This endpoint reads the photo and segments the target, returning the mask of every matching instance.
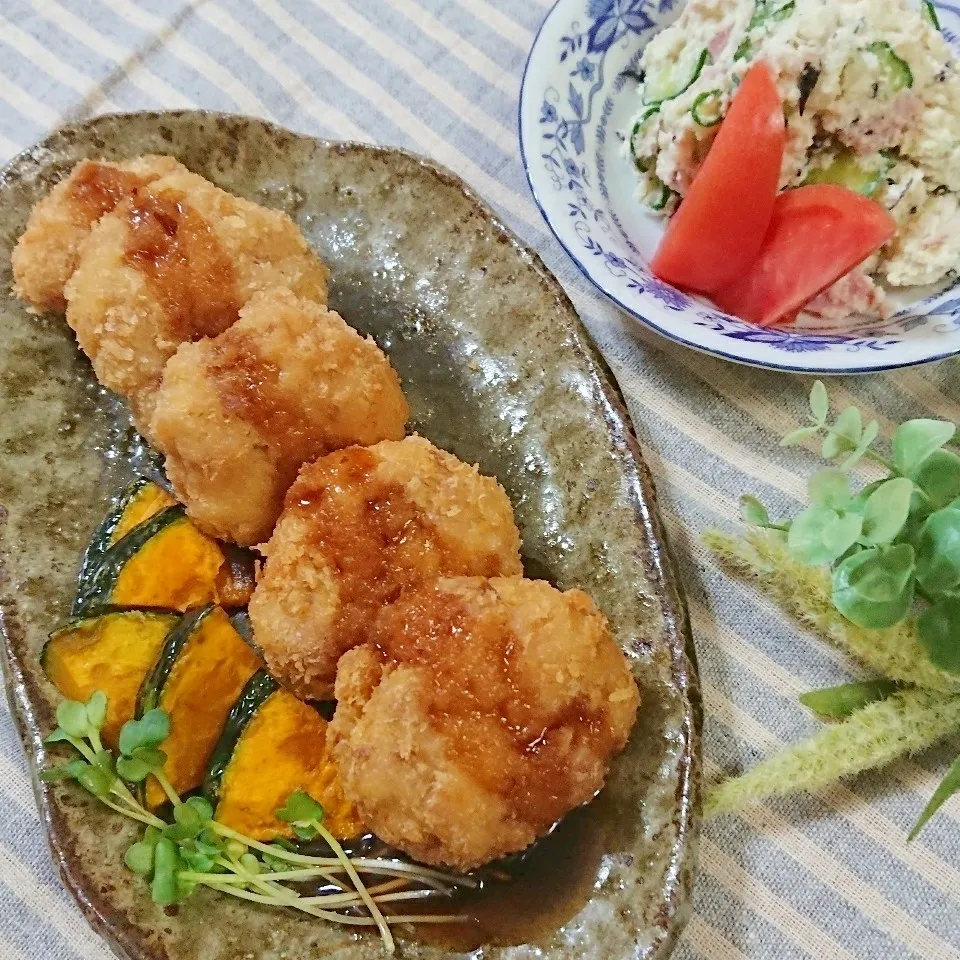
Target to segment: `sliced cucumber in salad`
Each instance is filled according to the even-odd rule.
[[[914,80],[913,74],[908,62],[898,56],[889,43],[885,41],[876,41],[867,46],[866,50],[876,56],[880,63],[881,75],[887,89],[893,92],[912,87]]]
[[[694,122],[701,127],[709,127],[714,126],[720,122],[723,116],[722,107],[722,92],[718,89],[703,92],[696,97],[691,108],[691,115]]]
[[[754,11],[748,24],[745,36],[734,54],[734,60],[748,60],[752,58],[753,50],[750,34],[753,30],[763,25],[768,25],[785,20],[795,12],[795,0],[789,0],[785,3],[779,0],[756,0]]]
[[[651,176],[651,187],[645,199],[647,206],[651,209],[658,212],[664,210],[674,195],[674,191],[655,176]]]
[[[922,5],[922,15],[925,20],[937,30],[939,31],[941,28],[935,5],[929,0],[923,0]]]
[[[684,92],[698,79],[705,66],[710,62],[710,53],[704,48],[690,56],[686,57],[656,73],[647,75],[644,87],[643,102],[650,105],[657,105],[680,96]]]
[[[884,153],[862,159],[858,158],[851,150],[840,151],[828,166],[814,170],[804,179],[804,184],[834,184],[839,185],[868,197],[872,197],[883,182],[894,163],[894,156]]]

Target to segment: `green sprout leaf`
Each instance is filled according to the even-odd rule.
[[[77,780],[82,769],[89,765],[85,761],[77,759],[65,764],[53,767],[44,768],[40,773],[40,779],[47,782],[51,782],[63,780]]]
[[[107,696],[103,691],[97,690],[92,694],[85,707],[87,720],[89,727],[95,731],[99,731],[102,727],[106,719],[107,711]]]
[[[83,788],[98,798],[104,798],[109,794],[116,780],[115,776],[101,767],[85,764],[82,769],[78,769],[76,778]]]
[[[818,434],[821,428],[817,426],[803,427],[794,430],[785,435],[780,442],[780,446],[785,447],[795,446],[803,443],[807,440]]]
[[[920,529],[916,544],[917,557],[916,564],[916,573],[919,584],[927,593],[935,595],[954,590],[960,583],[960,508],[946,508],[931,514],[924,522]]]
[[[262,872],[262,866],[257,857],[249,853],[245,853],[240,859],[240,866],[249,873],[255,876]]]
[[[168,738],[170,731],[170,723],[169,716],[161,709],[151,709],[140,720],[131,720],[124,724],[120,734],[119,745],[122,754],[129,757],[138,749],[143,747],[150,748],[157,748]]]
[[[928,822],[950,797],[960,791],[960,756],[952,764],[947,773],[930,799],[908,836],[908,842],[914,840]]]
[[[809,399],[809,404],[812,417],[817,423],[821,425],[825,422],[828,412],[829,407],[827,391],[822,381],[818,380],[814,382]]]
[[[894,462],[901,473],[908,475],[916,471],[933,452],[939,449],[952,439],[956,429],[954,424],[944,421],[928,419],[916,419],[905,422],[898,427],[893,437],[892,446]]]
[[[175,808],[174,813],[175,823],[166,829],[164,834],[177,841],[196,839],[208,826],[213,816],[213,812],[209,802],[200,797],[192,797]]]
[[[909,515],[913,485],[911,480],[904,478],[895,478],[883,482],[869,497],[864,504],[862,541],[867,544],[878,545],[891,542],[902,529]]]
[[[877,420],[871,420],[864,429],[859,442],[854,450],[842,463],[841,469],[846,470],[850,470],[866,453],[879,433],[879,426]]]
[[[869,629],[877,629],[893,626],[905,617],[913,601],[915,585],[914,574],[914,550],[908,543],[894,546],[871,548],[848,557],[834,571],[832,596],[835,607],[854,624]]]
[[[131,845],[127,850],[124,857],[124,863],[134,873],[144,876],[148,876],[153,872],[155,851],[159,837],[151,841],[146,838]]]
[[[769,523],[770,519],[767,511],[763,504],[756,498],[750,495],[743,495],[740,499],[741,514],[742,518],[745,522],[755,526],[763,526]]]
[[[861,440],[863,432],[860,412],[858,408],[851,406],[842,411],[831,430],[824,439],[822,451],[823,458],[828,460],[833,459],[843,454],[856,450]]]
[[[173,841],[166,837],[161,837],[157,842],[153,856],[153,879],[151,887],[152,899],[157,905],[166,906],[176,903],[180,898],[180,888],[178,883],[177,874],[182,868],[182,861],[178,853],[177,848]]]
[[[853,513],[841,515],[834,510],[820,506],[813,506],[797,515],[790,528],[787,539],[788,549],[793,557],[803,563],[813,566],[829,564],[844,554],[859,538],[863,521],[859,515]]]
[[[205,853],[194,849],[186,849],[181,845],[180,855],[189,868],[193,871],[199,873],[209,873],[213,871],[215,863],[211,855]]]
[[[926,495],[935,509],[944,507],[960,496],[960,457],[948,450],[938,449],[933,451],[911,475],[914,481]]]
[[[121,756],[116,763],[117,774],[124,780],[133,783],[140,783],[150,775],[162,770],[167,760],[167,756],[164,751],[151,747],[144,746],[135,748],[130,755]]]
[[[808,492],[811,502],[816,505],[836,510],[843,510],[851,502],[851,491],[849,477],[840,469],[833,467],[827,467],[813,474],[808,483]]]
[[[70,737],[77,739],[83,739],[89,734],[90,727],[85,704],[71,700],[65,700],[59,704],[56,713],[56,717],[60,728]]]
[[[954,674],[960,674],[960,597],[950,596],[939,600],[921,613],[917,619],[917,630],[920,641],[932,663],[941,669]]]
[[[871,703],[883,700],[902,687],[899,683],[885,678],[880,679],[851,683],[816,690],[800,695],[799,700],[802,704],[819,716],[831,720],[842,720]]]
[[[302,791],[296,791],[289,797],[285,806],[276,812],[276,816],[280,820],[291,824],[295,834],[301,839],[306,840],[313,839],[317,833],[317,828],[323,821],[325,813],[322,806],[308,794]]]

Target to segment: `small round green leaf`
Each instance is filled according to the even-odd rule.
[[[798,445],[815,436],[822,429],[818,426],[802,427],[794,430],[784,436],[780,442],[780,446],[787,447]]]
[[[299,790],[290,795],[284,807],[276,811],[277,819],[290,823],[300,822],[307,823],[314,821],[322,822],[324,815],[323,807],[306,792]]]
[[[905,477],[886,480],[872,493],[865,503],[863,513],[863,543],[877,545],[891,542],[903,528],[910,511],[913,482]]]
[[[864,550],[849,557],[837,566],[833,576],[833,601],[838,610],[853,623],[868,629],[879,629],[892,626],[902,620],[912,605],[915,589],[913,548],[908,544],[899,544],[892,547],[880,547]]]
[[[177,874],[182,868],[182,862],[178,854],[176,846],[170,838],[162,837],[157,843],[154,853],[154,875],[151,887],[152,899],[157,905],[166,906],[176,903],[180,895],[177,879]]]
[[[756,498],[746,494],[740,497],[741,516],[744,522],[757,526],[762,526],[769,523],[769,516],[767,511],[763,504]]]
[[[86,737],[90,730],[86,709],[86,705],[72,700],[65,700],[59,704],[56,713],[56,718],[61,729],[69,736],[79,740]]]
[[[919,583],[926,592],[934,595],[953,590],[960,584],[960,509],[946,508],[931,514],[922,525],[916,544],[916,574]]]
[[[850,481],[848,475],[836,467],[827,467],[814,473],[808,482],[808,492],[811,502],[816,505],[825,507],[835,510],[842,510],[849,504],[851,497]]]
[[[954,674],[960,674],[960,597],[950,596],[940,600],[923,611],[917,619],[918,637],[930,660],[936,667]]]
[[[46,782],[49,782],[61,780],[78,779],[81,770],[87,766],[86,762],[78,759],[59,766],[45,768],[39,772],[40,779]]]
[[[93,730],[99,731],[102,727],[107,715],[107,696],[102,690],[96,690],[87,701],[86,708],[87,719],[90,726]]]
[[[128,848],[124,857],[125,865],[134,873],[145,876],[149,876],[153,870],[155,844],[139,841]]]
[[[811,390],[809,401],[810,410],[813,417],[817,423],[821,424],[825,421],[828,411],[828,398],[827,391],[822,381],[816,379]]]
[[[120,734],[119,743],[121,753],[130,757],[139,747],[158,747],[168,738],[170,731],[170,723],[169,716],[161,709],[151,709],[140,720],[131,720],[124,724]]]
[[[954,424],[944,421],[929,419],[916,419],[905,422],[898,427],[893,437],[892,446],[894,462],[901,472],[908,475],[916,471],[931,454],[951,440],[956,430]]]
[[[81,786],[96,797],[106,797],[110,792],[115,780],[114,775],[99,767],[91,765],[86,765],[78,771],[76,777]]]
[[[860,534],[862,521],[857,514],[840,515],[834,510],[820,506],[813,506],[799,513],[790,528],[787,540],[788,550],[793,557],[802,563],[814,566],[830,564],[844,553],[856,542]]]
[[[913,480],[924,492],[932,503],[935,509],[944,507],[960,496],[960,457],[948,450],[938,449],[930,454],[912,475]]]
[[[832,459],[842,454],[847,453],[856,449],[862,437],[862,425],[860,411],[856,407],[850,406],[842,411],[824,441],[822,451],[824,459]]]

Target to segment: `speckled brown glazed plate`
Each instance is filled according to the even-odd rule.
[[[66,615],[82,547],[112,496],[134,472],[151,465],[121,405],[99,388],[63,320],[30,316],[10,295],[10,252],[34,203],[82,157],[117,159],[148,152],[168,153],[233,193],[288,211],[332,268],[331,305],[390,352],[411,400],[415,429],[501,480],[515,505],[530,573],[587,589],[606,613],[633,663],[644,700],[631,744],[615,764],[607,787],[595,804],[576,815],[567,846],[548,863],[538,887],[501,897],[486,919],[480,946],[399,932],[403,957],[430,959],[469,954],[489,960],[635,960],[667,957],[687,913],[695,861],[698,807],[699,698],[683,603],[666,554],[653,491],[622,398],[557,281],[456,177],[419,158],[396,150],[322,142],[249,119],[190,112],[113,116],[66,128],[12,162],[0,176],[0,501],[4,505],[2,606],[7,689],[34,774],[44,761],[42,738],[50,730],[56,693],[39,671],[37,655],[46,634]],[[112,814],[75,789],[37,784],[37,792],[54,859],[87,918],[121,956],[133,960],[278,960],[282,957],[364,960],[382,955],[378,938],[198,893],[177,910],[155,908],[140,880],[118,868],[130,836]]]

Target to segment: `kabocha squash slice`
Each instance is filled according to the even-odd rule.
[[[186,794],[201,786],[213,751],[233,706],[251,678],[263,665],[259,657],[247,644],[234,627],[229,616],[219,606],[209,605],[185,616],[177,627],[168,634],[154,666],[141,686],[137,707],[137,717],[156,707],[164,709],[170,717],[172,731],[162,747],[168,758],[164,770],[168,779],[179,794]],[[145,786],[145,800],[151,810],[166,802],[166,795],[156,780],[151,776]]]
[[[136,527],[145,522],[164,509],[175,504],[174,498],[159,485],[144,478],[138,478],[126,488],[95,532],[83,555],[78,581],[79,593],[72,612],[75,617],[80,613],[80,595],[101,563],[108,549]]]
[[[345,839],[359,834],[364,829],[356,810],[344,797],[335,766],[326,743],[327,723],[316,710],[281,688],[264,670],[252,678],[228,717],[223,733],[212,755],[204,792],[215,808],[218,821],[252,838],[263,841],[293,837],[292,828],[276,819],[276,811],[283,807],[291,794],[299,789],[307,792],[325,808],[325,826],[338,838]]]
[[[181,611],[222,600],[225,605],[242,607],[247,601],[253,586],[253,561],[248,552],[230,549],[226,552],[217,542],[200,531],[186,515],[183,506],[175,505],[164,509],[133,529],[104,553],[98,566],[80,586],[74,610],[85,613],[96,607],[151,608]]]
[[[41,653],[41,665],[49,679],[64,697],[84,702],[97,690],[102,690],[108,697],[107,717],[102,730],[102,737],[108,746],[115,747],[123,724],[134,717],[138,694],[145,677],[152,669],[168,635],[176,626],[180,618],[175,615],[149,611],[112,611],[72,621],[51,634]]]

